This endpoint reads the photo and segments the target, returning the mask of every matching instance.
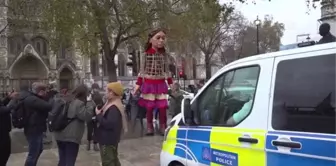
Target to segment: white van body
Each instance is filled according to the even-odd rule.
[[[161,153],[161,166],[197,166],[201,165],[256,166],[293,166],[297,165],[314,166],[336,166],[335,104],[335,71],[336,43],[324,44],[253,56],[235,61],[225,66],[216,73],[198,92],[195,96],[185,96],[185,100],[190,99],[190,110],[185,110],[185,101],[182,102],[182,113],[173,118],[167,129]],[[188,120],[186,115],[188,111],[193,113],[193,118]],[[254,88],[254,95],[250,95]],[[242,82],[249,84],[240,84]]]

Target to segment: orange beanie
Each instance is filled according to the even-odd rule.
[[[112,82],[107,84],[107,88],[112,91],[118,96],[122,96],[123,94],[124,89],[122,84],[119,82]]]

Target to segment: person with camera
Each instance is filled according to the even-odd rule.
[[[91,150],[91,143],[93,143],[93,147],[94,151],[99,151],[99,148],[97,144],[96,134],[97,128],[97,124],[95,112],[94,111],[94,116],[93,116],[91,121],[89,121],[86,123],[87,127],[87,149],[88,151]],[[99,91],[99,86],[97,83],[93,83],[91,87],[92,90],[91,91],[92,99],[96,106],[102,106],[104,105],[103,98]]]
[[[60,131],[54,131],[55,140],[57,141],[58,150],[59,154],[59,161],[58,166],[74,166],[76,161],[81,141],[84,134],[85,126],[85,122],[89,122],[92,118],[95,105],[92,101],[91,95],[87,95],[89,94],[88,88],[84,85],[80,85],[73,91],[72,95],[67,98],[69,105],[67,112],[67,116],[70,120],[65,128]]]

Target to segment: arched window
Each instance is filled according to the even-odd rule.
[[[26,39],[25,41],[24,37],[16,36],[12,36],[14,37],[9,37],[8,40],[8,50],[10,54],[18,55],[21,51],[22,52],[26,43]]]
[[[59,49],[58,54],[57,53],[58,58],[63,59],[67,58],[66,57],[66,52],[67,54],[66,47],[62,45],[61,45]]]
[[[99,76],[99,71],[98,64],[99,66],[98,62],[99,62],[98,56],[91,56],[90,59],[90,68],[92,76]]]
[[[47,48],[48,48],[47,44],[47,40],[42,37],[37,37],[32,40],[33,42],[33,44],[35,49],[39,54],[43,56],[47,56],[48,51]]]

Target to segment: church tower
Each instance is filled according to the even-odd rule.
[[[329,23],[331,27],[331,28],[330,32],[334,35],[336,35],[336,0],[321,0],[321,16],[320,21],[323,23]]]

